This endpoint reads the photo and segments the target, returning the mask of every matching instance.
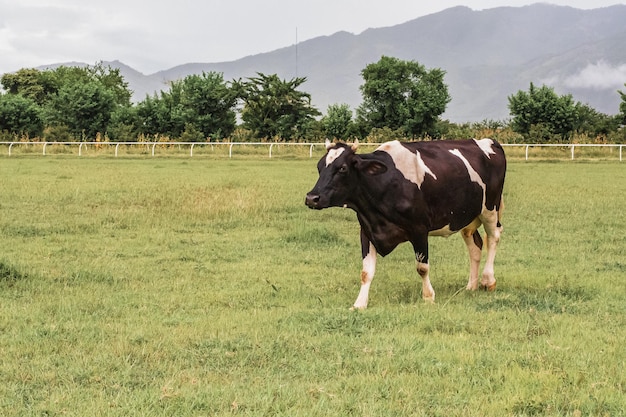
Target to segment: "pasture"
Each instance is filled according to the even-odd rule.
[[[316,158],[189,158],[33,156],[0,157],[0,414],[4,416],[225,416],[605,416],[625,415],[626,403],[626,164],[616,162],[510,162],[505,189],[504,232],[496,261],[497,291],[466,293],[468,259],[461,237],[431,238],[431,280],[437,294],[436,305],[423,304],[412,250],[407,243],[379,262],[367,311],[348,311],[358,292],[361,262],[355,213],[340,208],[314,212],[303,205],[304,196],[317,179]]]

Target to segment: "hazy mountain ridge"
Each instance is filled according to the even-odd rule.
[[[626,81],[626,23],[626,5],[588,10],[543,4],[521,7],[500,7],[477,12],[463,6],[452,8],[390,27],[369,29],[357,35],[345,32],[319,37],[270,52],[245,57],[235,61],[218,63],[188,63],[149,75],[144,75],[119,62],[107,63],[119,68],[134,92],[134,100],[138,101],[167,87],[168,82],[192,74],[211,71],[223,72],[225,80],[252,77],[258,72],[275,73],[286,79],[305,75],[308,81],[301,87],[312,95],[313,103],[324,113],[330,104],[346,103],[355,108],[362,102],[359,87],[362,83],[360,72],[367,64],[378,61],[382,55],[417,61],[429,68],[437,67],[447,71],[445,81],[449,87],[452,98],[444,117],[457,122],[508,118],[507,97],[521,89],[527,90],[530,82],[552,85],[559,94],[572,93],[575,99],[589,104],[599,111],[610,114],[618,113],[620,97],[615,90],[623,89]]]

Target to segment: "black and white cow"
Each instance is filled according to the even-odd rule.
[[[375,272],[377,254],[387,255],[400,243],[408,241],[413,245],[417,263],[417,271],[422,279],[422,295],[424,300],[434,302],[435,293],[429,279],[428,236],[447,236],[460,231],[469,251],[470,273],[467,290],[478,289],[479,271],[483,241],[477,229],[483,224],[486,236],[487,256],[480,284],[488,290],[495,290],[494,264],[496,249],[502,230],[500,219],[503,206],[502,195],[505,177],[506,161],[502,146],[491,139],[419,142],[404,143],[393,141],[382,144],[371,154],[356,154],[358,142],[351,146],[341,143],[334,144],[326,142],[327,153],[318,163],[319,178],[315,186],[306,196],[305,204],[311,208],[348,207],[355,211],[361,227],[361,242],[363,262],[360,291],[353,308],[362,309],[367,307],[370,286]]]

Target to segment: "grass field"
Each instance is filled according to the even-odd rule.
[[[626,165],[615,162],[510,162],[505,193],[504,233],[496,261],[497,292],[491,293],[458,291],[466,284],[467,258],[461,237],[431,238],[431,278],[438,298],[435,306],[422,303],[412,249],[405,244],[380,262],[366,312],[348,311],[358,292],[361,265],[357,221],[350,210],[311,211],[303,205],[304,195],[316,181],[315,159],[301,158],[126,158],[24,155],[0,159],[0,415],[6,416],[524,416],[621,416],[626,411]]]

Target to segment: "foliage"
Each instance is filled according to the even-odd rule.
[[[4,73],[0,79],[0,82],[9,95],[19,95],[30,99],[40,106],[46,103],[58,90],[59,84],[56,76],[53,71],[40,71],[36,69],[26,69],[21,69],[14,73]]]
[[[67,126],[71,135],[82,140],[93,138],[100,132],[106,132],[113,112],[116,106],[114,93],[102,85],[95,82],[80,83],[65,83],[58,91],[45,108],[45,118],[48,125]]]
[[[361,264],[357,220],[350,210],[333,209],[326,214],[306,209],[301,198],[317,179],[316,163],[307,156],[298,160],[264,159],[146,158],[1,157],[0,178],[11,178],[0,187],[0,353],[0,414],[7,417],[66,415],[71,416],[327,416],[620,416],[626,408],[624,363],[626,270],[624,167],[618,163],[526,163],[512,160],[507,174],[505,228],[496,262],[497,292],[464,292],[467,269],[466,249],[460,236],[431,239],[432,279],[439,298],[434,306],[422,303],[411,245],[402,246],[379,262],[371,293],[371,309],[359,313],[348,310],[358,290]]]
[[[244,81],[225,82],[221,73],[212,72],[193,75],[171,82],[170,87],[135,104],[130,102],[131,92],[119,70],[99,63],[85,67],[63,66],[49,70],[26,69],[2,75],[0,82],[6,93],[0,93],[0,137],[5,139],[61,141],[102,139],[117,141],[154,140],[212,141],[298,140],[319,141],[326,137],[347,140],[355,136],[366,141],[491,137],[503,143],[575,142],[604,143],[622,143],[626,134],[621,125],[626,124],[626,93],[618,91],[621,97],[620,114],[611,116],[599,112],[587,105],[575,102],[571,95],[559,96],[548,86],[536,87],[531,82],[529,91],[521,91],[509,97],[510,121],[484,121],[476,123],[453,123],[439,118],[450,100],[442,69],[428,69],[416,62],[383,56],[378,62],[367,65],[362,71],[364,83],[361,87],[363,102],[354,116],[347,104],[329,105],[325,116],[312,106],[310,94],[299,90],[306,78],[282,80],[276,75],[258,74]],[[243,123],[237,126],[237,110]]]
[[[559,96],[555,93],[553,88],[544,85],[538,89],[531,82],[529,92],[519,91],[508,98],[510,112],[512,117],[511,126],[513,130],[523,135],[526,139],[541,142],[551,142],[567,140],[579,124],[579,111],[580,103],[575,103],[571,94]]]
[[[126,142],[136,141],[140,133],[139,128],[140,124],[141,124],[137,115],[137,106],[118,106],[112,114],[110,123],[107,132],[107,139],[113,140],[113,141]]]
[[[619,105],[619,110],[621,114],[621,119],[622,117],[621,123],[626,126],[626,94],[622,91],[618,91],[619,94],[622,99],[622,100]],[[624,84],[624,87],[626,87],[626,84]]]
[[[205,137],[220,139],[229,136],[235,128],[236,122],[236,117],[234,109],[236,102],[236,91],[225,82],[221,73],[212,72],[206,73],[200,75],[190,75],[181,80],[182,88],[181,105],[183,106],[185,124],[200,132]]]
[[[402,129],[407,136],[415,138],[421,135],[428,134],[435,136],[434,128],[440,116],[444,111],[451,98],[448,92],[447,85],[443,82],[445,71],[437,68],[428,70],[422,65],[414,61],[404,61],[391,57],[383,56],[378,62],[367,65],[361,73],[365,83],[360,87],[363,97],[363,102],[357,110],[357,118],[359,123],[365,126],[365,130],[387,127],[393,130]]]
[[[243,107],[241,114],[244,128],[250,130],[256,139],[270,139],[277,138],[281,140],[292,140],[302,138],[306,133],[315,117],[321,114],[316,108],[311,105],[311,95],[297,89],[306,81],[306,77],[297,77],[290,80],[282,80],[275,74],[268,75],[258,72],[256,77],[249,78],[245,81],[237,81],[238,94],[243,102]]]
[[[236,91],[225,82],[221,73],[212,72],[200,75],[190,75],[181,80],[173,81],[168,91],[161,91],[160,95],[149,96],[137,105],[137,116],[140,121],[139,130],[142,135],[164,135],[175,138],[180,138],[184,136],[186,140],[199,141],[209,138],[221,139],[228,136],[234,131],[236,123],[234,109],[236,102]]]
[[[354,132],[354,123],[352,119],[353,114],[348,104],[335,104],[329,106],[325,115],[321,120],[321,121],[326,138],[334,138],[346,141]]]
[[[104,66],[100,63],[90,67],[69,67],[63,66],[53,69],[42,71],[35,69],[23,69],[13,73],[3,75],[1,81],[9,96],[19,96],[32,100],[38,108],[37,113],[41,115],[43,125],[50,133],[57,130],[48,128],[64,126],[73,138],[84,140],[106,132],[113,114],[117,108],[130,106],[131,93],[126,82],[121,75],[119,69]],[[12,126],[11,130],[30,131],[27,120],[31,119],[34,111],[32,107],[27,113],[19,118],[24,124],[20,126]],[[42,129],[35,129],[39,135]],[[56,136],[50,140],[60,140]],[[0,123],[0,130],[5,127]]]
[[[40,136],[43,132],[43,122],[40,108],[33,99],[25,96],[14,94],[5,94],[0,96],[0,131],[4,131],[13,135],[24,135],[30,137],[35,137]]]
[[[578,112],[578,123],[576,131],[579,133],[584,133],[593,138],[601,137],[605,138],[610,135],[610,133],[618,130],[620,123],[620,115],[610,116],[599,112],[588,105],[584,104],[579,104],[577,108]]]

